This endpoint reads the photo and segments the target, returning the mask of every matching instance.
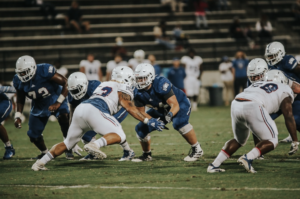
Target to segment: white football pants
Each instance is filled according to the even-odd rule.
[[[184,88],[186,92],[186,95],[189,97],[198,96],[199,94],[200,85],[199,84],[199,80],[195,77],[186,77],[184,80]]]

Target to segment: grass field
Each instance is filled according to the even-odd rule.
[[[103,150],[108,156],[106,160],[85,162],[78,161],[79,157],[74,160],[66,160],[64,155],[47,164],[49,171],[35,172],[30,169],[34,161],[29,158],[36,156],[40,152],[30,143],[26,133],[28,126],[24,124],[22,129],[16,130],[13,126],[12,121],[8,121],[5,125],[16,150],[16,155],[13,159],[8,161],[0,160],[0,199],[11,198],[17,199],[22,198],[135,198],[259,198],[300,198],[300,183],[299,152],[293,156],[288,156],[290,144],[279,144],[275,151],[265,155],[265,160],[256,160],[253,166],[259,172],[255,174],[246,173],[244,169],[236,163],[237,158],[250,150],[253,146],[252,137],[244,148],[240,149],[233,157],[224,163],[222,168],[227,169],[225,173],[208,174],[206,170],[208,165],[215,158],[226,141],[232,138],[231,126],[230,109],[225,107],[218,108],[200,107],[198,112],[192,113],[190,122],[194,127],[204,152],[203,158],[196,162],[184,162],[183,159],[191,148],[176,131],[172,130],[152,133],[152,153],[154,160],[150,162],[135,163],[131,162],[117,162],[122,155],[121,147],[117,145],[104,148]],[[141,150],[133,128],[138,122],[129,116],[122,124],[128,140],[137,155],[141,155]],[[58,123],[49,122],[44,132],[45,140],[48,148],[61,141],[62,137]],[[276,120],[279,131],[279,139],[286,137],[287,133],[282,117]],[[1,147],[0,154],[2,155],[4,151]]]

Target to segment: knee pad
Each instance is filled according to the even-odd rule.
[[[136,124],[135,130],[139,139],[143,139],[150,133],[149,130],[148,125],[146,125],[141,122],[137,125]]]
[[[151,138],[150,134],[149,134],[143,138],[142,138],[137,134],[136,134],[138,139],[139,139],[140,142],[146,142],[150,141]]]
[[[184,135],[191,131],[193,128],[193,126],[189,123],[183,127],[179,129],[178,130],[181,135]]]
[[[39,138],[35,138],[28,136],[30,137],[30,141],[33,143],[43,141],[43,136],[37,137]]]

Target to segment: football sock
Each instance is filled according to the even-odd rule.
[[[222,149],[212,164],[216,167],[218,167],[226,160],[230,157],[226,152]]]
[[[152,151],[150,150],[148,151],[143,151],[143,153],[150,153]]]
[[[122,143],[120,143],[120,146],[124,149],[122,150],[130,151],[131,149],[129,146],[128,142],[126,140]]]
[[[9,141],[8,140],[5,144],[6,147],[10,147],[11,146],[11,142]]]
[[[199,143],[198,142],[193,145],[190,146],[195,147],[199,144]]]
[[[193,108],[197,108],[197,102],[193,102],[192,105]]]
[[[46,164],[54,158],[50,152],[47,152],[46,155],[43,156],[40,160],[41,163]]]
[[[260,156],[261,154],[260,150],[256,147],[254,148],[248,153],[247,154],[247,158],[251,160],[252,160]]]
[[[93,142],[96,143],[99,148],[106,146],[107,146],[107,142],[105,138],[101,137],[101,138]]]

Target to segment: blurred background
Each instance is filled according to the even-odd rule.
[[[157,75],[162,75],[169,78],[173,84],[183,88],[190,85],[184,85],[184,70],[179,70],[186,64],[183,60],[183,56],[190,56],[191,52],[200,57],[202,61],[197,63],[201,72],[199,84],[200,93],[198,99],[198,104],[229,105],[232,98],[246,86],[246,70],[248,62],[252,59],[258,57],[263,57],[266,44],[272,41],[280,41],[285,46],[286,52],[299,58],[300,7],[300,0],[174,0],[83,0],[79,1],[63,0],[0,0],[0,81],[2,85],[10,84],[14,75],[15,62],[21,55],[29,55],[34,57],[37,63],[49,63],[54,65],[60,73],[66,76],[76,71],[85,72],[91,79],[108,80],[114,66],[127,64],[134,68],[138,62],[149,62],[154,65]]]

